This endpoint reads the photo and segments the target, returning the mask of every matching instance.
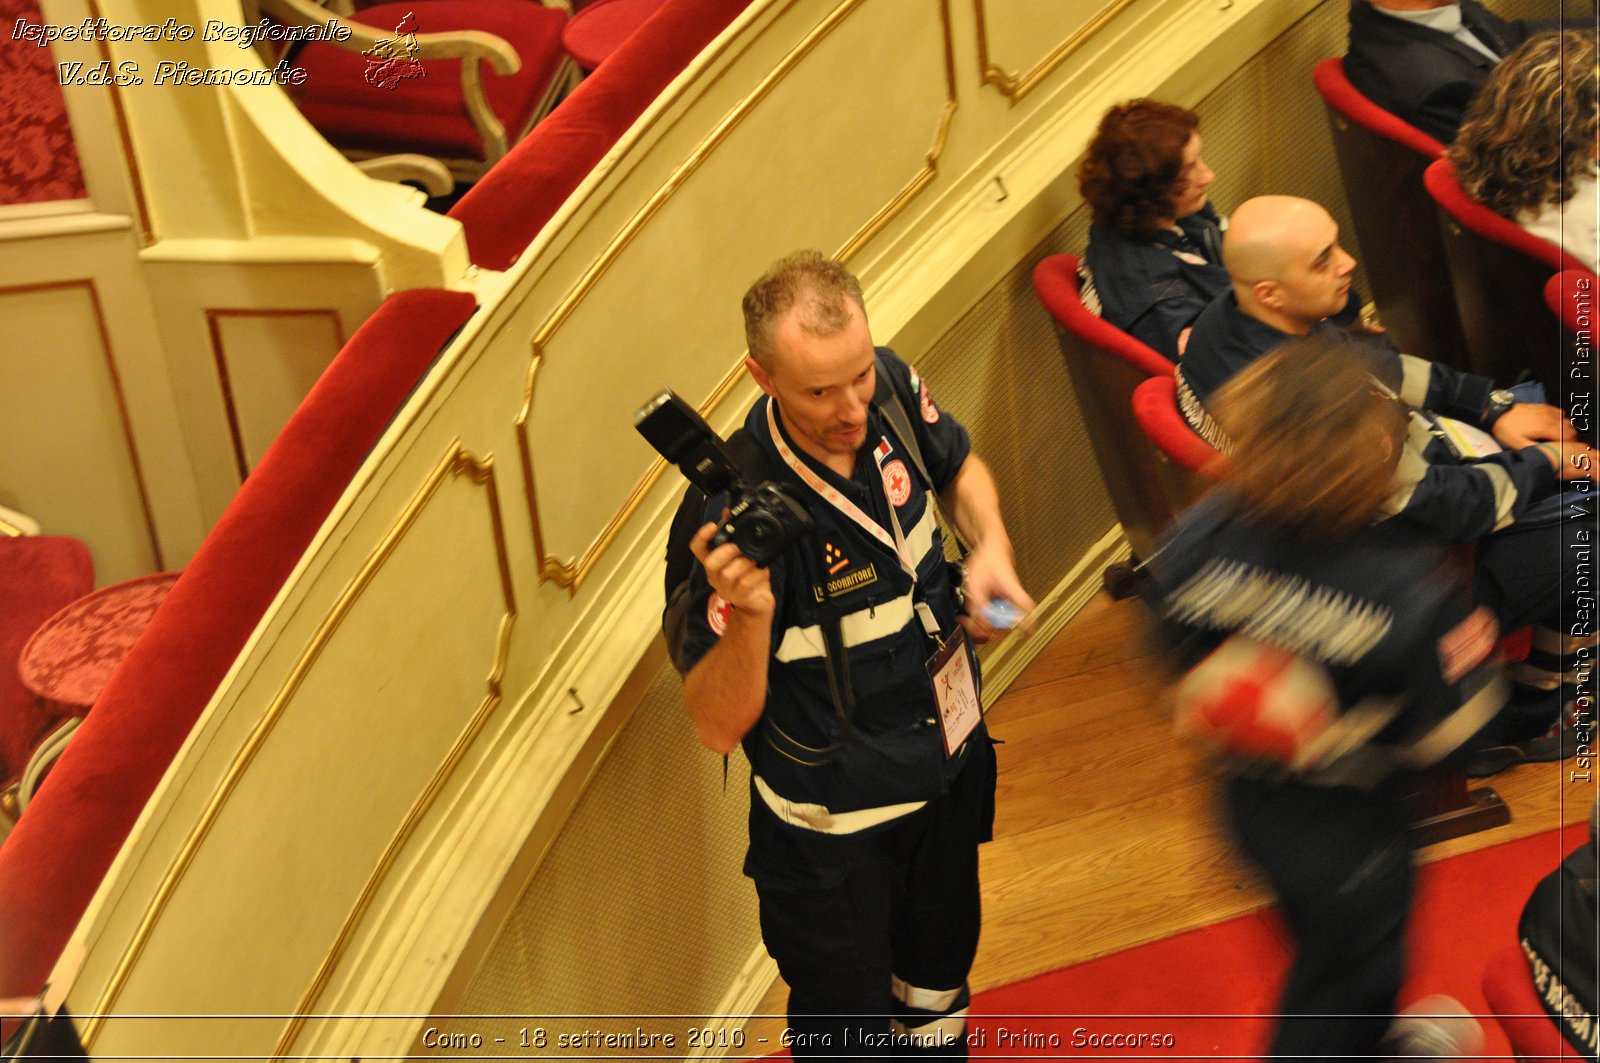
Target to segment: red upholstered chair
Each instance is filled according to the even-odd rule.
[[[354,160],[423,156],[439,161],[458,180],[474,181],[495,164],[572,85],[575,70],[560,43],[568,12],[561,0],[425,0],[370,5],[338,25],[353,32],[347,42],[319,41],[288,50],[286,61],[306,75],[301,84],[287,87],[302,113],[332,144]],[[260,0],[262,11],[282,23],[299,26],[328,25],[332,17],[312,0]]]
[[[1335,151],[1365,269],[1382,322],[1401,351],[1466,369],[1467,354],[1438,226],[1436,210],[1423,185],[1422,174],[1429,163],[1442,155],[1444,145],[1367,99],[1346,79],[1342,58],[1330,57],[1316,64],[1312,79],[1326,106]]]
[[[1585,269],[1565,269],[1550,277],[1544,288],[1545,303],[1567,330],[1575,335],[1587,333],[1587,339],[1592,341],[1595,321],[1596,276]]]
[[[1451,278],[1473,370],[1507,384],[1527,369],[1554,397],[1562,392],[1565,355],[1558,321],[1543,299],[1544,286],[1552,273],[1583,266],[1556,245],[1528,233],[1520,226],[1468,198],[1458,182],[1453,164],[1446,158],[1430,164],[1424,174],[1424,184],[1437,206]]]
[[[1170,497],[1180,500],[1180,508],[1195,500],[1206,490],[1220,465],[1223,455],[1192,429],[1177,406],[1175,377],[1168,375],[1149,378],[1136,387],[1131,398],[1131,406],[1136,420],[1145,436],[1157,447],[1162,458],[1160,472]]]
[[[1174,500],[1167,494],[1160,459],[1129,414],[1134,388],[1153,376],[1172,377],[1173,365],[1155,351],[1089,311],[1080,300],[1077,257],[1063,254],[1048,257],[1039,262],[1033,272],[1034,289],[1058,326],[1057,334],[1093,449],[1111,500],[1136,557],[1148,556],[1158,535],[1173,520]]]
[[[1488,962],[1482,978],[1482,990],[1490,1010],[1505,1034],[1517,1059],[1527,1061],[1537,1061],[1578,1058],[1541,1005],[1535,990],[1528,961],[1520,947],[1514,945],[1497,952]]]

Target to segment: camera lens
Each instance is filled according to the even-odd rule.
[[[742,553],[753,556],[758,552],[764,553],[780,536],[782,529],[778,522],[765,513],[751,512],[740,522],[738,532],[738,542]]]

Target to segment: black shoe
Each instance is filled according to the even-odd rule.
[[[1502,745],[1481,748],[1473,751],[1466,756],[1463,767],[1466,775],[1471,778],[1483,778],[1492,776],[1524,760],[1521,749],[1515,745]]]
[[[1485,747],[1467,754],[1464,766],[1465,774],[1473,778],[1489,777],[1519,763],[1543,763],[1559,761],[1575,755],[1577,743],[1574,729],[1565,717],[1559,729],[1514,744]]]
[[[1573,727],[1564,719],[1562,724],[1557,730],[1519,744],[1517,748],[1522,751],[1524,760],[1528,762],[1553,762],[1562,760],[1575,755],[1577,743]]]

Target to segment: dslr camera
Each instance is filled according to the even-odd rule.
[[[807,508],[784,487],[772,481],[756,481],[750,476],[748,463],[739,461],[731,448],[696,411],[669,388],[664,388],[633,415],[636,429],[668,461],[676,464],[685,477],[709,497],[727,491],[730,495],[729,513],[710,541],[712,548],[732,541],[743,555],[764,568],[792,543],[815,526]]]

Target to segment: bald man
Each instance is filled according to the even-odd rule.
[[[1553,405],[1518,401],[1488,379],[1397,352],[1382,334],[1348,333],[1350,351],[1410,410],[1410,428],[1384,517],[1433,541],[1478,542],[1474,594],[1495,612],[1504,631],[1535,623],[1535,652],[1512,672],[1518,687],[1511,703],[1468,765],[1469,773],[1485,775],[1526,759],[1555,760],[1574,743],[1559,732],[1545,733],[1575,691],[1567,681],[1585,647],[1562,630],[1562,602],[1571,618],[1588,609],[1574,580],[1562,580],[1562,560],[1593,548],[1579,538],[1594,521],[1562,520],[1557,483],[1591,477],[1596,455],[1576,439],[1571,425]],[[1228,444],[1204,407],[1216,390],[1245,366],[1295,336],[1342,331],[1326,319],[1344,305],[1356,261],[1340,246],[1338,224],[1318,203],[1295,197],[1263,195],[1238,207],[1224,240],[1223,255],[1233,288],[1200,314],[1177,372],[1179,404],[1192,427],[1222,450]],[[1502,449],[1466,447],[1459,423],[1488,432]]]

